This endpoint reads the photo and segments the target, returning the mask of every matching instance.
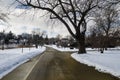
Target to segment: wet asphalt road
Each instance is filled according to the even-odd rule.
[[[18,80],[16,79],[21,80],[120,80],[120,79],[116,78],[117,77],[112,76],[109,74],[103,73],[96,71],[94,67],[88,67],[87,65],[81,64],[73,59],[71,57],[69,52],[60,52],[56,50],[51,48],[47,48],[47,49],[43,54],[38,57],[37,57],[31,61],[27,63],[23,64],[23,65],[32,63],[31,64],[31,65],[24,67],[24,65],[22,70],[22,68],[19,70],[24,71],[26,70],[24,69],[28,69],[28,72],[26,72],[26,76],[24,72],[24,76],[18,76],[14,75],[17,74],[19,75],[23,73],[21,72],[22,73],[16,72],[20,69],[15,69],[17,70],[12,72],[2,79],[0,80]],[[31,66],[32,66],[32,68],[27,68]],[[11,74],[13,75],[10,75]],[[22,78],[23,77],[25,78]]]

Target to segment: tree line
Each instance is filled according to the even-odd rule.
[[[4,32],[0,32],[0,46],[2,46],[2,50],[4,50],[5,47],[4,47],[6,44],[7,48],[12,48],[12,46],[8,47],[10,45],[11,45],[15,44],[16,46],[14,47],[31,47],[36,46],[34,47],[38,48],[38,45],[43,46],[43,45],[48,43],[48,39],[47,35],[42,33],[40,34],[35,34],[31,33],[33,34],[23,33],[19,35],[14,35],[16,34],[12,33],[12,31],[11,31],[7,33],[3,31]],[[47,37],[44,37],[45,36]]]

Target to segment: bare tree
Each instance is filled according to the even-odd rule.
[[[96,17],[94,18],[96,18],[95,21],[98,28],[99,26],[99,28],[102,32],[104,36],[105,36],[103,40],[102,40],[104,45],[102,47],[106,49],[106,51],[109,44],[109,38],[110,34],[114,32],[114,29],[118,27],[120,25],[119,22],[119,17],[118,13],[119,15],[118,11],[117,11],[115,6],[111,5],[107,6],[106,8],[102,9],[101,13],[98,13]]]
[[[79,53],[86,53],[85,46],[85,33],[87,28],[87,24],[86,19],[87,19],[89,14],[97,7],[101,4],[101,1],[105,2],[103,1],[105,0],[17,0],[17,1],[25,6],[30,6],[30,7],[39,9],[43,10],[48,11],[50,15],[50,19],[55,19],[56,21],[56,19],[62,22],[65,26],[71,35],[75,38],[79,45]],[[75,30],[75,32],[72,30],[73,29]],[[72,26],[73,28],[71,28]]]
[[[90,29],[90,31],[89,40],[92,48],[98,48],[98,52],[99,50],[102,54],[104,51],[104,47],[105,37],[102,29],[101,28],[101,27],[96,26]]]
[[[8,26],[7,18],[8,19],[9,19],[7,15],[3,13],[2,12],[0,8],[0,26],[1,24],[4,25]],[[2,44],[2,50],[4,50],[4,47],[5,37],[4,33],[5,31],[4,29],[2,33],[3,33],[2,41],[3,39]]]

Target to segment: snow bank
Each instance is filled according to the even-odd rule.
[[[90,52],[89,50],[87,54],[81,54],[73,53],[71,56],[76,60],[81,63],[87,64],[89,66],[93,66],[98,70],[104,72],[109,73],[120,78],[120,51],[116,51],[118,50],[114,51],[105,51],[105,53],[104,54],[100,54],[100,53],[96,51],[92,51]]]
[[[60,47],[62,46],[57,47],[56,45],[47,45],[45,46],[53,48],[59,51],[64,51],[64,52],[66,51],[75,52],[79,50],[75,48],[71,49],[69,48],[71,47]],[[98,48],[93,48],[95,49],[90,48],[86,48],[87,51],[98,51]],[[120,50],[120,49],[119,45],[118,47],[112,48],[108,48],[108,50]]]
[[[65,48],[60,46],[61,47],[57,47],[56,45],[47,45],[45,46],[53,48],[59,51],[78,51],[78,49],[74,49],[76,48],[73,49],[68,48],[70,47]]]
[[[66,51],[75,52],[79,50],[75,48],[71,49],[69,48],[71,47],[60,47],[62,46],[58,47],[55,45],[47,45],[45,46],[50,47],[55,49],[59,51],[64,51],[64,52]],[[86,48],[86,50],[92,50],[90,51],[94,50],[98,50],[98,49]]]
[[[23,52],[22,54],[22,49],[20,48],[14,49],[0,50],[0,78],[1,78],[13,70],[20,65],[24,63],[29,60],[29,59],[34,57],[43,52],[43,50],[44,52],[46,48],[44,47],[40,48],[37,49],[35,48],[31,48],[29,49],[30,48],[25,48],[24,47]]]

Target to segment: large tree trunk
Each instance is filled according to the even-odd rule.
[[[80,33],[80,35],[77,40],[79,46],[78,47],[79,49],[78,53],[81,54],[86,53],[85,44],[85,34]]]

